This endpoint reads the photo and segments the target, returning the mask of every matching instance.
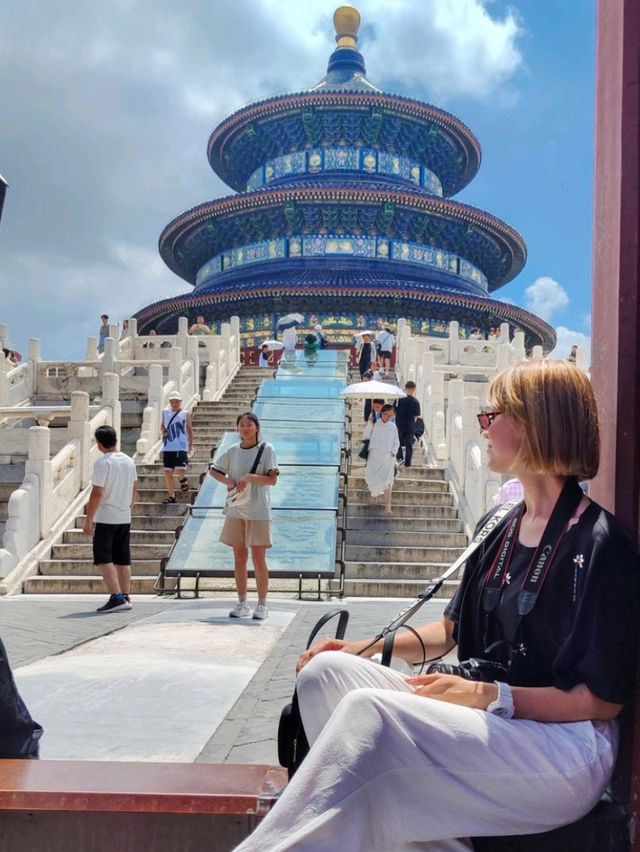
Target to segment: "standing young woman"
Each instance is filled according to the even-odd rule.
[[[587,376],[567,362],[540,360],[515,364],[495,378],[490,389],[490,409],[478,415],[492,470],[517,476],[524,486],[524,499],[492,532],[467,562],[461,585],[441,620],[418,628],[427,659],[444,655],[457,645],[460,661],[485,658],[485,681],[464,678],[469,667],[456,667],[457,672],[408,677],[363,658],[382,650],[380,641],[322,640],[299,659],[298,701],[311,750],[272,811],[239,849],[247,850],[365,850],[375,852],[416,849],[452,852],[471,848],[467,837],[538,833],[576,821],[596,805],[610,781],[616,757],[618,734],[617,715],[632,696],[638,638],[638,559],[615,518],[581,493],[577,480],[595,476],[599,459],[599,437],[595,398]],[[423,648],[417,637],[407,631],[396,638],[395,653],[413,664],[423,659]]]
[[[239,600],[229,614],[231,618],[248,617],[252,614],[247,601],[247,573],[248,557],[250,549],[258,594],[258,603],[253,613],[253,618],[260,620],[268,618],[267,598],[269,578],[266,551],[272,546],[271,533],[271,513],[269,489],[277,483],[278,471],[275,450],[269,443],[260,441],[260,425],[257,416],[250,411],[237,417],[237,430],[241,438],[240,442],[215,457],[209,471],[212,477],[226,486],[229,492],[236,488],[239,494],[250,488],[249,499],[236,507],[227,502],[224,509],[225,519],[219,541],[233,548],[235,581]]]
[[[392,514],[392,490],[395,473],[396,454],[399,448],[399,439],[397,427],[393,421],[394,409],[389,403],[381,406],[380,420],[376,420],[376,413],[374,409],[363,433],[363,440],[369,440],[367,461],[365,471],[365,480],[374,502],[379,495],[384,495],[385,501],[385,514]]]

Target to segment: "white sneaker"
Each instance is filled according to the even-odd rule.
[[[253,619],[259,620],[263,620],[268,618],[269,613],[268,608],[266,605],[258,603],[253,613]]]
[[[246,601],[239,601],[229,613],[229,617],[236,618],[249,617],[251,613],[250,607]]]

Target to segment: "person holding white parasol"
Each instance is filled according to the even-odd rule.
[[[396,454],[399,448],[399,439],[397,427],[393,421],[394,409],[391,404],[382,405],[380,421],[376,421],[374,412],[365,427],[363,435],[363,440],[369,440],[367,461],[365,471],[365,480],[374,502],[377,497],[384,494],[385,500],[385,514],[392,514],[392,490],[395,472],[395,462]]]

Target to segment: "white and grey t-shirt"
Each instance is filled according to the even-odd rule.
[[[92,484],[103,488],[102,498],[95,516],[95,523],[116,524],[131,524],[131,505],[134,484],[137,480],[137,474],[135,465],[132,459],[122,452],[110,452],[104,454],[95,462],[92,477]]]
[[[244,475],[250,473],[255,460],[260,444],[248,449],[243,449],[238,443],[215,456],[211,468],[227,475],[236,483]],[[248,520],[271,520],[270,486],[250,483],[251,495],[249,502],[238,508],[225,506],[224,513],[227,517]],[[267,475],[270,471],[277,470],[277,463],[275,451],[271,444],[265,442],[263,453],[255,473],[259,475]]]

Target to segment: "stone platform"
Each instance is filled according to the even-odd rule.
[[[0,637],[5,642],[19,688],[34,717],[46,728],[41,745],[42,758],[94,760],[131,760],[277,764],[276,730],[281,709],[290,699],[295,681],[295,663],[315,622],[328,610],[340,605],[351,612],[347,638],[370,636],[405,607],[407,602],[360,599],[317,603],[270,598],[270,618],[264,622],[228,619],[233,599],[209,598],[191,601],[154,598],[135,599],[132,611],[99,616],[95,611],[105,596],[73,595],[52,597],[32,595],[0,600]],[[446,602],[440,599],[426,604],[418,623],[440,617]]]

